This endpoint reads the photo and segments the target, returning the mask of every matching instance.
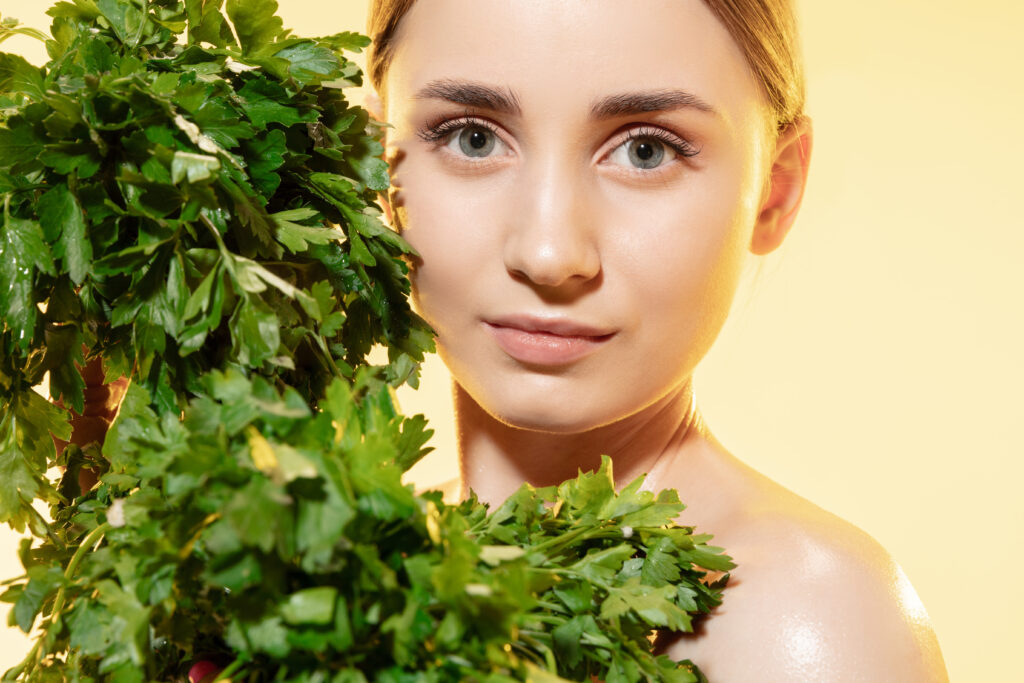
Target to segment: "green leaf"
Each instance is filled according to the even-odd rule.
[[[251,302],[243,301],[237,308],[230,321],[232,344],[232,353],[243,365],[259,367],[266,360],[276,355],[280,340],[280,323],[274,313],[264,309]]]
[[[370,252],[362,238],[355,232],[351,232],[349,236],[349,240],[351,251],[350,251],[353,261],[368,266],[372,266],[376,264],[376,260]]]
[[[581,640],[584,628],[584,622],[582,617],[576,617],[553,629],[552,634],[552,639],[556,655],[565,667],[574,667],[582,660],[583,656],[581,649]]]
[[[287,72],[301,85],[306,86],[334,78],[340,75],[340,63],[335,53],[324,47],[319,46],[313,41],[302,41],[274,53],[275,57],[286,59],[290,64]]]
[[[390,185],[390,178],[387,163],[380,156],[384,153],[383,145],[369,137],[360,137],[364,150],[361,156],[352,156],[347,160],[359,178],[370,190],[385,191]]]
[[[237,619],[230,622],[224,641],[238,653],[261,652],[277,658],[283,658],[287,656],[291,648],[287,641],[288,631],[283,625],[281,617],[276,616],[266,618],[257,622],[244,622]]]
[[[44,364],[50,374],[50,394],[53,398],[62,400],[65,405],[82,414],[84,410],[84,393],[85,383],[76,364],[85,365],[84,357],[82,351],[83,337],[78,327],[74,325],[61,325],[47,331]]]
[[[607,582],[621,569],[624,562],[632,557],[634,552],[630,544],[625,543],[609,548],[588,552],[583,558],[573,565],[574,570],[578,571],[583,576],[592,581]]]
[[[285,622],[289,624],[316,624],[323,625],[330,624],[334,619],[335,607],[338,595],[338,589],[328,586],[323,586],[307,589],[292,593],[281,607],[281,614]]]
[[[243,51],[246,55],[263,51],[283,33],[283,22],[276,14],[278,7],[277,0],[227,0],[226,12],[234,27]]]
[[[146,13],[137,7],[129,0],[95,0],[95,5],[110,24],[120,40],[128,46],[134,46],[138,45],[148,20]]]
[[[575,479],[567,481],[560,485],[558,490],[560,498],[564,499],[567,506],[581,516],[587,514],[597,518],[603,518],[602,510],[615,500],[616,495],[612,470],[612,460],[606,455],[602,455],[600,468],[594,473],[583,474]]]
[[[260,192],[267,196],[273,195],[282,180],[274,171],[282,166],[287,149],[284,132],[278,128],[264,133],[251,141],[247,141],[242,145],[253,183]]]
[[[554,586],[553,591],[556,596],[574,613],[584,613],[590,610],[594,595],[594,588],[593,584],[587,581],[576,581],[568,584],[564,583]]]
[[[519,546],[505,545],[486,545],[481,547],[479,556],[481,560],[493,566],[496,566],[502,563],[518,559],[524,557],[526,553],[525,549]]]
[[[3,323],[13,333],[15,342],[21,349],[27,349],[35,334],[35,328],[38,312],[33,294],[35,285],[36,274],[39,270],[52,276],[56,272],[50,250],[45,241],[41,225],[36,221],[12,217],[8,217],[0,235],[0,309],[5,311]]]
[[[47,145],[41,149],[38,145],[32,146],[33,154],[38,156],[40,162],[52,168],[61,175],[68,175],[74,173],[81,179],[85,179],[94,175],[101,166],[101,159],[96,155],[97,149],[95,145],[87,142],[62,142]]]
[[[203,42],[209,43],[220,49],[234,42],[231,28],[220,10],[223,4],[223,0],[186,0],[186,10],[189,28],[188,35],[188,44],[193,45]]]
[[[333,228],[301,225],[281,218],[279,214],[274,214],[273,217],[277,225],[277,238],[292,254],[306,251],[310,244],[324,245],[345,240],[345,235],[339,229]]]
[[[60,17],[71,18],[87,23],[91,22],[95,19],[100,16],[100,12],[96,5],[95,0],[72,0],[72,2],[63,1],[59,2],[45,12],[49,15],[56,18]]]
[[[371,43],[370,38],[364,35],[350,31],[346,31],[319,38],[318,41],[329,46],[334,49],[339,51],[343,50],[355,52],[360,52]]]
[[[106,666],[116,663],[129,663],[136,669],[144,664],[148,650],[149,619],[152,608],[142,605],[133,592],[125,589],[112,580],[106,579],[97,582],[98,600],[117,616],[111,622],[112,650],[104,660]]]
[[[250,79],[239,91],[238,95],[241,99],[242,110],[256,128],[260,130],[273,123],[290,126],[296,123],[316,121],[317,116],[316,112],[305,107],[298,107],[292,103],[286,90],[281,86],[263,77]]]
[[[0,127],[0,168],[5,168],[34,160],[38,157],[42,148],[42,144],[30,124],[21,117],[13,117],[6,120],[7,127]]]
[[[190,296],[186,303],[182,318],[185,320],[189,320],[199,313],[205,313],[210,307],[210,297],[214,281],[220,273],[220,262],[206,274],[198,287]]]
[[[53,256],[62,261],[75,285],[81,285],[89,271],[92,258],[92,246],[86,233],[86,220],[77,199],[66,185],[60,184],[45,193],[40,199],[37,205],[38,213],[47,242],[55,243]]]
[[[51,435],[67,441],[71,435],[68,413],[62,408],[52,403],[35,391],[25,391],[18,394],[12,402],[15,416],[17,421],[18,441],[24,447],[28,445],[26,452],[42,473],[49,461],[55,453]]]
[[[214,156],[177,151],[173,155],[171,166],[171,182],[177,184],[186,179],[191,185],[203,181],[210,181],[215,178],[215,174],[220,168],[220,161]]]
[[[681,569],[676,560],[674,552],[676,546],[668,537],[661,537],[654,541],[647,550],[641,572],[642,581],[647,585],[658,586],[677,582],[681,574]]]
[[[204,88],[204,95],[198,108],[192,111],[192,119],[204,134],[210,137],[214,142],[227,149],[237,147],[240,140],[254,137],[254,131],[250,125],[241,121],[240,113],[223,97],[209,97]]]
[[[8,53],[0,53],[0,93],[22,93],[37,101],[42,100],[45,94],[45,87],[41,70],[31,64],[23,58],[17,55]]]
[[[35,619],[46,599],[52,596],[63,582],[63,573],[60,567],[35,566],[28,570],[30,580],[14,605],[13,612],[18,627],[26,634],[30,633]]]
[[[27,520],[26,513],[23,509],[24,501],[30,501],[35,498],[39,489],[37,481],[39,475],[26,461],[16,441],[13,423],[8,413],[7,419],[0,424],[0,522],[12,524],[16,530],[22,531]]]
[[[247,588],[260,585],[264,579],[259,560],[251,554],[245,553],[239,558],[232,557],[230,562],[224,562],[219,559],[208,567],[205,577],[213,584],[231,591],[241,591]]]
[[[244,544],[268,552],[275,546],[280,526],[288,520],[284,515],[283,504],[288,501],[282,494],[281,489],[263,477],[257,477],[250,480],[246,486],[239,488],[225,508],[224,517],[229,523],[240,541]]]
[[[690,631],[691,618],[675,604],[676,586],[666,585],[657,588],[641,585],[638,578],[634,578],[622,588],[612,588],[607,599],[603,602],[600,615],[602,619],[615,619],[632,611],[652,628],[666,628],[676,631]]]

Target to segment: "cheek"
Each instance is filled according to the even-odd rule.
[[[638,206],[637,202],[609,202],[609,209],[618,205],[616,221],[630,220],[637,229],[616,236],[609,253],[618,256],[617,262],[607,258],[607,268],[621,268],[621,273],[609,272],[609,278],[627,282],[639,342],[644,348],[637,353],[660,357],[662,368],[686,376],[707,352],[723,326],[732,303],[746,256],[753,218],[749,203],[744,201],[749,185],[735,173],[712,174],[708,173],[677,189],[670,195],[642,204],[646,208],[638,215],[634,209],[631,220],[622,206]]]
[[[454,315],[472,308],[472,295],[486,285],[486,280],[494,277],[496,247],[493,220],[495,213],[491,199],[467,191],[464,185],[452,186],[451,181],[422,168],[411,167],[402,171],[400,189],[394,196],[402,216],[403,236],[421,257],[414,261],[411,276],[414,306],[443,338]]]

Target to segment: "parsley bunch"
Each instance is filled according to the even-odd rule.
[[[305,682],[515,680],[702,680],[693,665],[653,656],[648,638],[657,629],[690,630],[690,618],[720,603],[723,581],[706,586],[703,569],[728,570],[730,559],[672,519],[683,509],[674,492],[642,493],[638,479],[616,495],[608,458],[599,471],[544,490],[525,486],[495,511],[472,498],[454,507],[401,483],[402,474],[428,451],[425,419],[396,414],[391,387],[417,381],[418,364],[433,345],[430,329],[408,306],[407,243],[381,223],[374,197],[389,184],[377,124],[342,95],[362,74],[343,54],[369,44],[356,33],[299,39],[283,28],[272,0],[76,0],[54,5],[48,64],[40,70],[15,55],[0,53],[0,347],[0,521],[31,533],[18,552],[27,574],[6,582],[12,622],[27,632],[44,617],[34,649],[3,681],[167,681],[179,679],[196,658],[220,659],[235,680]],[[102,448],[69,446],[58,456],[50,436],[69,437],[68,412],[32,391],[48,372],[52,397],[81,413],[85,404],[79,364],[101,356],[109,377],[129,377],[129,390]],[[77,475],[84,466],[100,473],[98,487],[81,492]],[[374,343],[388,347],[388,363],[372,367],[365,359]],[[37,500],[50,504],[51,523],[32,507]],[[0,36],[26,30],[4,19]],[[53,481],[46,472],[57,464],[66,471]]]

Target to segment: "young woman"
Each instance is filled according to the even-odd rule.
[[[624,484],[645,471],[649,489],[676,488],[688,508],[678,521],[711,533],[737,562],[722,607],[700,623],[696,633],[659,644],[669,655],[694,659],[713,682],[946,681],[945,667],[927,615],[897,563],[868,535],[762,476],[724,449],[699,416],[692,387],[693,373],[725,322],[746,255],[764,255],[779,247],[795,220],[807,176],[812,134],[803,106],[804,89],[791,8],[785,0],[559,0],[374,0],[369,21],[369,73],[378,95],[376,116],[388,123],[387,154],[394,180],[384,203],[390,219],[419,253],[412,272],[416,306],[438,333],[438,348],[454,379],[462,494],[472,488],[485,501],[498,502],[525,481],[546,486],[597,466],[601,453],[612,455],[617,480]]]

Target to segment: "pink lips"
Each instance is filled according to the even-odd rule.
[[[614,335],[615,331],[596,327],[561,318],[542,318],[520,315],[484,320],[485,325],[503,351],[516,360],[529,364],[553,366],[575,362],[595,352]]]

